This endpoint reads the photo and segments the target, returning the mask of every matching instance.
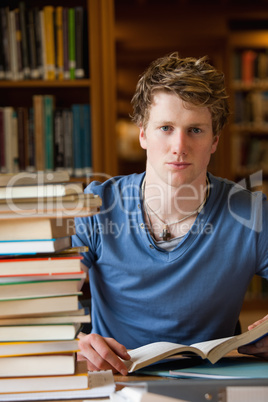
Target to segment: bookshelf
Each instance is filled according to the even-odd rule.
[[[267,100],[268,90],[268,30],[248,30],[230,31],[229,36],[230,71],[230,98],[232,114],[230,129],[232,160],[231,169],[234,180],[248,187],[254,191],[261,190],[268,196],[268,104]],[[268,302],[267,281],[255,275],[249,286],[245,299],[240,317],[242,329],[246,330],[248,325],[266,314]]]
[[[101,173],[107,175],[115,175],[117,171],[115,128],[116,115],[115,108],[115,64],[113,32],[114,28],[113,0],[69,0],[65,1],[57,0],[53,2],[54,9],[59,6],[70,8],[83,7],[86,22],[86,31],[83,36],[83,47],[85,74],[82,79],[15,79],[0,79],[0,109],[9,106],[15,109],[19,107],[31,108],[33,103],[33,96],[51,94],[54,98],[56,108],[70,108],[74,104],[89,104],[91,108],[91,136],[92,158],[92,169],[94,173]],[[26,10],[36,7],[41,10],[52,3],[47,0],[24,0]],[[18,8],[20,1],[11,1],[3,0],[0,8],[9,7],[10,11]]]
[[[246,31],[231,32],[230,39],[231,70],[230,75],[231,102],[233,114],[232,123],[230,128],[232,143],[232,172],[235,179],[238,180],[246,177],[250,179],[254,173],[260,171],[260,175],[263,179],[262,190],[268,195],[268,82],[268,31],[264,30],[250,30]]]

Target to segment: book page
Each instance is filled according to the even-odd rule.
[[[195,352],[199,355],[201,355],[200,351],[190,346],[187,346],[174,343],[166,342],[154,342],[156,343],[149,344],[133,350],[129,352],[130,357],[131,355],[131,360],[124,362],[128,368],[129,372],[131,372],[145,366],[160,360],[166,357],[176,353],[187,352]]]

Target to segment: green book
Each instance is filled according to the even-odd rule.
[[[75,37],[75,9],[73,8],[69,8],[68,11],[68,37],[69,63],[70,79],[75,79],[76,59]]]

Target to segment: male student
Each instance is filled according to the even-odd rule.
[[[92,333],[88,335],[81,334],[79,359],[88,359],[89,370],[110,369],[126,374],[127,370],[120,358],[128,359],[127,350],[152,342],[162,340],[186,344],[234,335],[246,289],[255,273],[268,279],[268,206],[264,196],[244,189],[225,179],[217,178],[206,171],[211,155],[216,151],[220,133],[226,123],[229,112],[223,74],[215,70],[205,59],[180,59],[177,52],[153,62],[139,80],[133,100],[133,120],[139,126],[141,147],[147,151],[146,173],[112,178],[103,183],[93,182],[85,190],[99,195],[103,201],[101,213],[91,218],[76,219],[77,234],[73,239],[74,245],[86,245],[90,249],[85,255],[85,263],[89,269],[92,304]],[[268,357],[268,337],[245,351]]]

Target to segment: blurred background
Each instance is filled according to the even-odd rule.
[[[247,183],[251,174],[261,169],[264,181],[263,188],[267,192],[268,158],[268,15],[268,1],[264,0],[249,1],[233,0],[221,0],[217,1],[205,0],[200,1],[196,0],[115,0],[115,44],[116,66],[116,97],[118,160],[118,170],[120,174],[143,171],[145,166],[145,153],[139,148],[137,128],[131,124],[129,117],[131,110],[130,101],[139,77],[152,60],[177,50],[182,57],[190,56],[199,57],[207,55],[211,63],[225,73],[227,89],[230,97],[231,113],[230,123],[222,134],[218,150],[211,160],[210,169],[214,174],[238,181],[245,179]]]

